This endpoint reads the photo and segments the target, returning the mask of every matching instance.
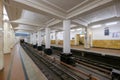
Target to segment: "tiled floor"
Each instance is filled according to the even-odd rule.
[[[42,80],[45,79],[43,80],[47,80],[45,76],[43,75],[41,71],[39,71],[39,70],[32,60],[30,60],[30,59],[26,54],[22,48],[18,45],[17,45],[12,49],[11,53],[7,54],[4,55],[4,68],[1,72],[0,70],[0,80],[25,80],[25,74],[23,68],[23,64],[28,64],[24,67],[28,69],[26,70],[29,77],[30,79],[30,76],[32,80],[33,77],[31,76],[35,76],[38,77],[39,76],[39,79],[37,77],[36,79],[41,80],[40,79],[42,78]],[[84,49],[84,47],[82,46],[72,46],[73,49],[75,49],[89,51],[94,51],[106,54],[115,55],[120,56],[120,50],[104,49],[96,48],[92,48],[88,50]],[[20,53],[24,61],[23,63],[21,62]],[[57,46],[62,47],[61,45],[54,45],[52,46]],[[39,75],[37,74],[41,74]],[[36,78],[34,77],[34,79]]]
[[[0,70],[0,80],[7,80],[7,76],[9,68],[10,61],[11,57],[11,54],[8,54],[4,55],[4,68],[1,72]]]
[[[22,67],[21,59],[20,59],[19,48],[17,44],[14,51],[13,52],[14,55],[13,55],[13,57],[10,68],[11,69],[10,74],[8,74],[8,78],[9,78],[9,80],[25,80],[24,71],[23,71],[23,67]],[[9,76],[10,75],[10,76]]]
[[[11,53],[4,55],[4,62],[5,60],[4,64],[4,68],[1,72],[0,70],[0,80],[26,80],[30,79],[31,80],[47,80],[47,79],[44,75],[37,67],[34,63],[35,62],[32,62],[31,58],[29,58],[22,48],[21,48],[19,44],[17,44],[13,49],[11,52]],[[27,79],[26,78],[25,71],[28,77],[28,79]],[[23,67],[24,64],[24,69]]]
[[[80,50],[84,51],[93,52],[99,53],[104,55],[105,54],[117,56],[120,56],[120,50],[108,49],[96,48],[84,49],[84,46],[71,46],[72,49]],[[51,45],[53,46],[64,47],[61,45]]]
[[[14,47],[11,51],[11,53],[5,54],[4,57],[4,68],[1,72],[0,70],[0,80],[24,80],[24,76],[23,71],[21,64],[20,58],[19,57],[19,53],[17,52],[17,48],[15,45],[15,49]]]

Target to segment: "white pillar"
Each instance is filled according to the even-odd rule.
[[[85,26],[85,31],[84,44],[84,48],[88,49],[89,47],[90,49],[90,34],[89,36],[90,32],[90,28],[86,27]]]
[[[46,28],[45,31],[46,36],[45,39],[45,48],[48,49],[50,48],[50,28]]]
[[[32,46],[34,43],[34,33],[32,33]]]
[[[55,33],[55,44],[58,45],[57,34],[56,30]]]
[[[70,51],[70,29],[71,21],[69,20],[63,20],[63,33],[64,31],[63,40],[64,38],[63,43],[63,53],[68,54],[72,53]]]
[[[38,31],[37,34],[37,42],[38,46],[41,46],[42,44],[42,36],[41,31]]]
[[[37,41],[36,37],[37,39],[36,34],[36,33],[33,33],[33,45],[36,45]]]
[[[30,35],[30,44],[34,44],[32,42],[32,32]]]

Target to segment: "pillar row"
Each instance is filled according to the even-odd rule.
[[[46,33],[45,40],[45,48],[44,52],[49,55],[52,54],[52,49],[50,47],[50,42],[51,44],[50,39],[50,28],[47,27],[45,30],[45,35]]]
[[[57,34],[59,32],[55,31],[55,44],[58,45]]]
[[[41,46],[42,44],[42,33],[43,32],[39,31],[37,33],[37,42],[38,46]]]
[[[64,38],[63,42],[64,40],[63,45],[63,53],[61,55],[60,59],[61,61],[71,65],[75,65],[75,62],[72,56],[72,54],[70,50],[71,46],[70,45],[70,31],[71,21],[69,20],[63,20],[63,33],[64,31],[63,40]]]
[[[33,39],[32,37],[33,41],[33,48],[37,48],[37,34],[35,33],[33,33]]]
[[[45,31],[46,36],[45,39],[45,48],[48,49],[50,48],[50,28],[46,28]]]
[[[31,32],[30,37],[30,44],[33,44],[33,34]]]
[[[42,45],[42,33],[43,32],[39,31],[37,33],[37,45],[38,43],[37,48],[40,52],[41,51],[43,50]]]
[[[85,27],[85,32],[84,43],[84,47],[85,49],[89,49],[90,47],[90,29],[91,28]]]
[[[63,23],[63,33],[64,31],[63,40],[64,38],[63,42],[64,40],[63,45],[63,53],[66,54],[70,54],[71,53],[70,50],[70,29],[71,21],[69,20],[64,20]]]

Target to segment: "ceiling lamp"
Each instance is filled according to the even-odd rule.
[[[4,29],[0,28],[0,31]]]
[[[117,24],[119,22],[110,22],[105,24],[106,26],[113,25]]]
[[[99,25],[95,25],[91,27],[93,28],[97,28],[101,27],[100,23]]]
[[[81,28],[79,28],[75,30],[77,30],[78,31],[83,29]]]
[[[73,30],[69,30],[73,32],[74,30],[75,32],[75,29],[71,29]]]
[[[77,25],[72,24],[71,27],[72,28],[76,26]]]

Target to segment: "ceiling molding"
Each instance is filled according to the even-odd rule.
[[[63,25],[62,24],[64,19],[69,19],[71,20],[73,24],[75,24],[79,27],[84,27],[95,24],[100,23],[101,23],[114,20],[120,20],[118,17],[119,16],[114,17],[108,16],[110,15],[109,13],[115,10],[117,16],[117,14],[120,16],[119,6],[117,2],[116,5],[112,2],[114,2],[114,0],[86,0],[82,1],[79,3],[75,2],[75,4],[78,4],[75,7],[74,3],[72,7],[68,2],[69,5],[68,6],[64,5],[68,3],[65,1],[66,3],[63,4],[63,6],[57,5],[55,4],[59,4],[63,2],[61,0],[60,3],[56,0],[56,2],[55,3],[51,1],[47,0],[7,0],[10,2],[5,4],[7,7],[8,17],[9,15],[11,24],[19,25],[24,24],[24,25],[33,26],[37,28],[36,31],[40,30],[44,30],[47,26],[48,27],[52,29],[52,28],[57,30],[59,29],[61,30]],[[112,3],[113,6],[114,4],[114,10],[111,9],[110,12],[109,10],[109,9],[101,12],[105,12],[104,13],[99,12],[100,10],[106,8],[104,7],[109,7],[110,4],[108,3]],[[104,17],[107,15],[103,16],[107,11],[108,11],[109,11],[108,13],[107,18],[109,19],[100,20],[103,19],[101,16]],[[96,15],[95,18],[93,17],[95,20],[93,21],[95,22],[90,23],[91,20],[92,22],[91,17],[93,15],[95,15]],[[96,11],[97,12],[99,13],[93,14],[91,13]],[[39,15],[42,15],[48,18],[45,18]],[[27,28],[29,29],[33,29],[34,31],[34,28]],[[26,10],[26,13],[22,11]],[[35,14],[35,13],[39,13],[40,14]],[[90,18],[89,16],[88,14],[90,14]],[[74,2],[75,1],[71,0],[72,1]],[[62,7],[65,6],[65,8]],[[97,21],[98,18],[99,21]],[[115,0],[118,1],[120,0]],[[23,28],[18,28],[21,29]],[[28,13],[27,11],[28,9]],[[98,17],[96,17],[97,15]],[[101,19],[99,19],[100,17]],[[70,8],[72,9],[69,9]]]
[[[66,19],[70,19],[75,18],[79,15],[94,8],[95,8],[104,4],[112,1],[113,0],[94,0],[94,1],[81,8],[76,9],[78,10],[73,11],[67,15]]]
[[[59,11],[49,7],[50,6],[46,6],[46,5],[42,3],[38,3],[32,0],[14,0],[14,4],[18,4],[18,6],[19,6],[32,11],[35,12],[37,12],[38,14],[38,12],[42,14],[44,14],[55,17],[62,19],[65,19],[66,14],[63,13]]]
[[[31,31],[35,31],[32,29],[24,29],[20,28],[22,29],[13,29],[16,30],[22,30]]]
[[[27,33],[36,32],[34,30],[30,31],[32,30],[17,30],[16,28],[15,32],[29,32]]]
[[[61,10],[61,11],[66,13],[66,10],[65,10],[54,4],[50,2],[48,1],[50,0],[46,1],[48,0],[43,0],[41,1],[45,2],[50,5],[53,6],[53,7],[58,9]]]
[[[117,17],[120,17],[120,0],[114,0],[115,4],[114,8],[115,8],[116,13]]]
[[[46,25],[56,20],[57,19],[53,18],[52,19],[46,22],[45,25]]]
[[[49,27],[55,26],[56,25],[62,22],[62,20],[56,19],[56,20],[46,25]]]
[[[11,21],[9,22],[14,23],[26,25],[38,27],[42,26],[42,24],[38,24],[25,21],[23,21],[19,19],[17,20]]]
[[[88,24],[90,26],[98,24],[103,24],[108,22],[119,21],[120,21],[120,17],[112,17],[110,18],[98,21]]]
[[[88,26],[88,24],[78,19],[74,19],[76,20],[71,20],[74,22],[79,24],[80,25],[84,26]]]
[[[68,10],[66,12],[68,13],[74,10],[84,4],[90,0],[86,0],[81,3]]]

